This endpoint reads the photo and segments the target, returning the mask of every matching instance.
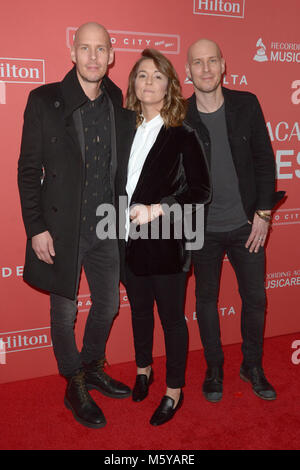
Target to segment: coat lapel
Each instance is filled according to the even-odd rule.
[[[151,184],[151,168],[158,158],[160,158],[164,147],[169,139],[171,134],[170,130],[163,126],[160,131],[155,142],[152,147],[147,156],[141,172],[141,174],[132,197],[132,201],[139,198],[139,195],[144,184],[148,179],[148,184]]]

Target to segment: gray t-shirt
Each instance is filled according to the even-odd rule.
[[[225,115],[225,105],[223,104],[217,111],[210,113],[205,113],[199,112],[202,121],[209,131],[211,143],[211,170],[212,192],[212,201],[209,205],[207,223],[207,231],[222,232],[233,230],[247,223],[247,218],[242,203],[238,185],[238,180],[229,143]]]

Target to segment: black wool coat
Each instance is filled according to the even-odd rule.
[[[85,177],[84,150],[84,136],[79,108],[86,102],[87,98],[78,80],[75,66],[61,82],[44,85],[30,92],[24,115],[24,122],[20,155],[18,165],[18,181],[23,219],[27,236],[26,255],[23,278],[26,282],[40,289],[74,299],[76,295],[76,280],[78,265],[78,253],[80,230],[80,216],[83,186]],[[129,153],[135,119],[134,113],[122,108],[122,92],[106,75],[101,82],[109,97],[111,124],[111,186],[114,187],[118,156]],[[56,254],[53,266],[39,260],[32,249],[31,242],[32,237],[47,230],[51,233]]]
[[[160,203],[169,206],[177,202],[183,209],[184,205],[206,204],[210,199],[210,181],[208,169],[202,145],[194,130],[185,125],[177,127],[162,127],[155,142],[147,156],[131,200],[131,205],[138,204],[148,205]],[[189,269],[190,254],[185,250],[185,237],[176,239],[172,226],[173,220],[170,229],[170,239],[164,239],[161,232],[158,239],[129,239],[126,247],[125,240],[120,240],[121,267],[122,281],[126,285],[125,270],[125,262],[136,275],[149,275],[177,273]],[[126,180],[128,161],[128,154],[124,153],[120,160],[116,180],[117,195],[126,196]]]
[[[222,87],[224,97],[226,121],[230,146],[239,184],[239,189],[243,206],[249,220],[252,221],[256,210],[270,210],[284,197],[285,191],[275,191],[276,177],[276,171],[274,154],[262,111],[257,97],[249,92],[232,90]],[[207,160],[210,167],[211,151],[211,144],[208,130],[201,120],[197,107],[195,93],[188,99],[188,109],[185,121],[188,125],[195,129],[204,146]]]

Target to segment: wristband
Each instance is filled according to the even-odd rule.
[[[271,219],[271,214],[268,213],[262,210],[257,210],[256,213],[260,218],[269,223]]]

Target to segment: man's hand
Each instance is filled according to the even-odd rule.
[[[39,260],[46,262],[48,264],[54,264],[52,258],[50,258],[55,256],[55,252],[53,243],[53,239],[48,231],[46,231],[32,237],[32,247],[35,253]]]
[[[130,216],[131,222],[136,224],[139,225],[145,224],[150,222],[161,215],[164,215],[162,208],[160,204],[147,205],[145,205],[138,204],[133,206],[130,210]]]
[[[256,254],[258,252],[260,247],[265,245],[264,244],[269,230],[269,222],[266,221],[260,217],[255,213],[252,225],[252,229],[249,237],[245,245],[246,248],[249,248],[249,252],[253,253],[253,250]]]

